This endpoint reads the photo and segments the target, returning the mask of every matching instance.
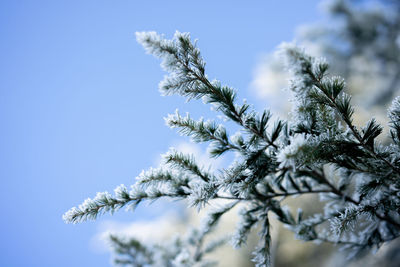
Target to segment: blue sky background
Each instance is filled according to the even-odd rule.
[[[267,107],[268,103],[259,101],[248,90],[256,66],[263,54],[272,51],[280,42],[292,40],[297,25],[319,21],[317,1],[135,1],[131,0],[105,1],[42,1],[2,0],[0,4],[0,163],[1,242],[0,266],[110,266],[110,254],[96,252],[90,245],[90,240],[96,234],[98,223],[111,218],[108,214],[97,221],[74,225],[64,224],[61,217],[66,210],[101,191],[112,191],[114,187],[122,183],[129,185],[140,171],[154,165],[159,155],[180,139],[176,133],[165,126],[163,117],[179,108],[182,112],[189,111],[196,117],[203,114],[214,116],[204,104],[191,102],[187,105],[181,97],[160,97],[157,86],[164,75],[157,59],[145,54],[143,49],[135,42],[135,31],[155,30],[171,38],[175,30],[191,32],[192,37],[199,39],[199,46],[207,63],[207,71],[210,78],[216,78],[238,89],[239,95],[259,107]],[[159,215],[150,206],[139,209],[135,214],[120,211],[113,219],[127,222]]]

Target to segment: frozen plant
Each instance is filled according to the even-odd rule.
[[[160,89],[165,95],[178,94],[190,99],[201,99],[211,105],[227,119],[241,127],[241,134],[232,138],[226,127],[213,121],[195,120],[188,115],[183,117],[178,113],[167,118],[167,125],[179,129],[180,133],[191,137],[194,142],[210,142],[210,157],[218,157],[224,153],[233,152],[237,155],[230,167],[211,172],[199,167],[193,157],[171,150],[164,158],[163,166],[143,173],[132,187],[119,186],[113,195],[106,193],[99,194],[93,199],[89,199],[77,208],[73,208],[64,215],[64,220],[69,223],[81,222],[107,212],[113,212],[125,206],[134,207],[143,201],[163,198],[188,199],[190,205],[200,209],[218,199],[224,199],[227,203],[218,210],[212,210],[198,232],[200,237],[193,243],[194,249],[189,246],[179,249],[166,250],[162,247],[141,244],[137,241],[126,241],[113,237],[114,243],[123,259],[116,262],[133,266],[152,266],[162,258],[165,266],[190,266],[206,264],[204,256],[208,249],[202,250],[203,237],[215,227],[222,216],[238,205],[240,210],[236,231],[232,235],[231,242],[236,248],[244,245],[251,230],[257,228],[259,232],[259,243],[254,252],[253,260],[257,266],[271,266],[270,247],[271,242],[270,225],[270,215],[274,216],[301,240],[334,243],[346,249],[350,256],[359,256],[362,252],[377,249],[383,244],[400,236],[400,99],[396,97],[389,111],[392,143],[383,145],[375,139],[382,133],[382,128],[373,118],[362,128],[353,125],[353,108],[350,95],[344,92],[345,84],[342,78],[328,75],[329,64],[324,60],[313,58],[294,45],[282,45],[282,54],[286,57],[287,67],[292,76],[290,86],[295,102],[289,121],[277,120],[272,124],[270,111],[257,112],[245,102],[241,104],[237,101],[235,90],[216,81],[210,81],[205,72],[205,63],[196,44],[192,42],[188,33],[176,32],[173,39],[169,40],[154,32],[137,33],[137,38],[147,51],[162,60],[162,67],[169,73],[160,84]],[[281,202],[287,198],[314,194],[321,195],[323,209],[305,217],[301,209],[294,212]]]

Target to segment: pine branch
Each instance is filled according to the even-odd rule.
[[[205,182],[209,182],[211,178],[211,174],[202,171],[201,169],[196,163],[193,156],[185,155],[176,151],[172,151],[172,152],[167,154],[164,158],[165,158],[165,163],[171,165],[169,166],[179,168],[185,171],[187,171],[195,175]]]
[[[350,105],[350,98],[342,93],[342,99],[338,100],[337,96],[344,88],[344,83],[340,83],[334,84],[337,88],[335,93],[330,93],[330,89],[322,82],[321,78],[315,76],[313,72],[309,71],[308,73],[315,83],[316,87],[320,89],[325,95],[329,100],[329,105],[336,109],[343,120],[349,128],[353,134],[353,135],[364,148],[367,151],[377,159],[381,160],[388,166],[400,175],[400,169],[395,166],[386,159],[380,155],[375,152],[373,148],[373,144],[365,138],[363,138],[352,123],[351,117],[353,113],[353,109]],[[380,126],[376,126],[372,125],[375,129],[374,133],[375,137],[380,134],[382,130]]]
[[[400,236],[399,191],[400,155],[400,97],[394,101],[389,111],[391,133],[394,144],[386,146],[376,143],[375,139],[382,133],[382,128],[373,118],[359,130],[352,122],[354,110],[351,104],[351,97],[344,93],[345,81],[339,77],[327,77],[328,64],[323,60],[313,58],[294,46],[286,45],[287,59],[294,77],[290,87],[296,100],[292,117],[288,122],[279,120],[270,128],[270,111],[256,112],[247,104],[238,105],[236,92],[231,88],[209,80],[205,73],[205,64],[195,43],[191,41],[189,34],[177,32],[172,40],[167,40],[155,33],[140,33],[136,36],[148,52],[162,59],[162,67],[169,73],[160,84],[161,91],[166,94],[180,94],[189,100],[202,98],[240,127],[239,135],[229,136],[225,127],[212,121],[194,120],[188,115],[183,118],[178,112],[165,120],[169,126],[179,128],[180,133],[189,136],[196,142],[208,142],[212,145],[211,156],[216,158],[226,152],[236,152],[235,162],[228,168],[219,170],[219,175],[199,166],[193,157],[173,150],[166,155],[162,167],[143,172],[129,191],[125,186],[118,186],[114,194],[102,193],[67,212],[63,217],[66,222],[75,223],[91,219],[107,212],[113,212],[125,206],[134,208],[142,201],[169,197],[175,199],[187,199],[190,206],[201,208],[217,199],[226,200],[227,204],[209,213],[200,230],[193,231],[187,239],[178,238],[171,246],[145,246],[133,240],[127,242],[112,236],[113,241],[122,257],[116,260],[121,264],[135,264],[135,256],[142,255],[149,266],[163,266],[169,264],[190,266],[205,262],[204,255],[224,242],[218,241],[204,249],[205,238],[216,226],[221,217],[240,203],[244,206],[239,215],[239,223],[232,241],[235,247],[243,245],[252,229],[257,225],[261,226],[259,245],[254,253],[256,266],[270,266],[270,236],[269,213],[274,213],[279,221],[289,227],[302,240],[332,242],[358,250],[376,247]],[[324,211],[315,213],[304,220],[300,209],[296,219],[288,207],[282,205],[282,200],[290,197],[319,193]],[[344,238],[353,232],[357,234],[348,239]],[[321,235],[328,228],[329,220],[331,231]],[[347,131],[341,126],[341,122],[345,123]],[[164,262],[155,262],[163,257]],[[240,133],[246,133],[244,139]],[[325,171],[332,167],[332,172]]]

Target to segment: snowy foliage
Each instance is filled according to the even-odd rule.
[[[223,244],[223,240],[216,240],[209,245],[204,244],[204,233],[194,230],[182,238],[177,236],[170,241],[162,245],[154,243],[152,244],[142,244],[140,241],[133,238],[128,238],[115,235],[111,235],[110,240],[116,254],[115,257],[114,262],[119,265],[132,266],[138,266],[157,267],[161,266],[170,267],[208,267],[215,266],[216,262],[210,261],[203,257],[207,254],[211,252]]]
[[[373,91],[364,98],[370,105],[383,105],[391,101],[394,96],[399,93],[400,83],[400,48],[399,43],[400,37],[400,2],[388,0],[364,0],[360,1],[352,0],[330,0],[324,2],[324,8],[330,19],[328,23],[320,23],[303,27],[299,34],[298,38],[317,50],[331,61],[335,73],[341,74],[348,82],[360,87],[363,93]]]
[[[203,238],[214,228],[221,217],[235,206],[241,206],[236,230],[231,239],[232,246],[239,247],[245,244],[248,234],[256,228],[259,232],[259,243],[254,252],[253,260],[257,266],[270,266],[270,215],[274,216],[300,239],[307,241],[328,242],[341,245],[354,256],[364,251],[378,248],[383,244],[400,236],[400,103],[397,97],[389,111],[392,141],[385,146],[376,140],[383,128],[372,119],[361,129],[353,124],[353,109],[350,96],[344,92],[346,86],[342,78],[328,75],[329,64],[324,60],[313,58],[294,45],[286,45],[281,49],[292,77],[290,88],[293,93],[294,107],[289,121],[270,122],[271,116],[267,110],[259,113],[245,103],[238,104],[234,90],[216,81],[210,81],[205,73],[205,64],[195,43],[191,41],[189,34],[176,32],[171,41],[153,32],[137,34],[137,39],[148,52],[162,59],[162,66],[169,74],[159,86],[164,95],[177,94],[190,99],[202,99],[241,128],[241,133],[231,136],[225,127],[213,121],[195,120],[188,115],[183,117],[178,113],[167,118],[167,124],[197,142],[208,142],[212,144],[210,157],[217,157],[224,153],[233,152],[240,155],[230,167],[212,172],[200,168],[193,157],[172,150],[165,155],[163,166],[142,173],[130,190],[120,185],[113,194],[102,193],[67,212],[63,217],[66,222],[76,223],[95,218],[100,214],[117,210],[124,206],[134,207],[144,200],[153,200],[164,197],[175,199],[188,199],[190,204],[200,209],[217,199],[224,199],[229,203],[216,210],[211,210],[200,229],[195,231],[185,240],[178,239],[164,246],[142,244],[135,240],[124,240],[113,236],[113,243],[121,257],[117,259],[117,263],[135,266],[203,266],[209,263],[203,257],[210,249],[203,249]],[[300,209],[296,214],[281,201],[296,195],[320,195],[323,209],[305,217]],[[221,242],[217,242],[209,248],[216,248]]]

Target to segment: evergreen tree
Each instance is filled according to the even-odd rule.
[[[212,231],[222,216],[238,205],[241,209],[236,230],[230,241],[234,247],[239,247],[246,243],[249,232],[255,228],[259,229],[259,245],[255,248],[253,261],[259,266],[270,266],[270,215],[274,216],[301,240],[334,243],[346,249],[351,257],[360,255],[364,252],[377,249],[383,244],[400,236],[400,98],[394,99],[388,112],[391,130],[391,144],[383,144],[376,140],[383,129],[373,118],[361,128],[354,125],[353,120],[354,109],[349,95],[345,93],[345,83],[343,79],[329,74],[329,64],[323,59],[310,57],[302,49],[290,44],[281,45],[281,53],[285,58],[288,71],[292,76],[290,87],[295,102],[290,119],[271,122],[271,113],[266,110],[258,112],[246,103],[240,103],[236,98],[235,90],[207,77],[205,70],[205,63],[195,42],[191,41],[189,34],[177,32],[171,40],[153,32],[137,33],[137,39],[144,47],[147,52],[161,59],[163,68],[169,73],[160,84],[160,89],[165,95],[178,94],[190,100],[201,99],[241,128],[240,134],[230,135],[225,126],[212,120],[196,120],[188,115],[184,116],[177,112],[166,119],[168,125],[183,134],[191,137],[193,141],[211,143],[210,156],[215,157],[231,152],[238,155],[229,167],[212,172],[199,167],[193,157],[171,150],[165,156],[163,166],[142,173],[129,189],[123,185],[116,188],[114,194],[101,193],[68,211],[63,217],[66,222],[75,223],[97,218],[100,214],[115,211],[123,207],[134,208],[143,201],[162,198],[187,199],[192,207],[202,208],[217,199],[227,200],[225,205],[210,211],[201,228],[190,232],[187,237],[175,240],[165,246],[142,244],[136,240],[127,240],[113,235],[112,239],[118,255],[117,263],[135,266],[204,266],[213,264],[205,259],[206,254],[222,244],[225,240],[217,240],[209,244],[204,244],[204,237]],[[293,211],[281,202],[287,198],[313,194],[319,195],[324,209],[304,217],[302,210]]]

